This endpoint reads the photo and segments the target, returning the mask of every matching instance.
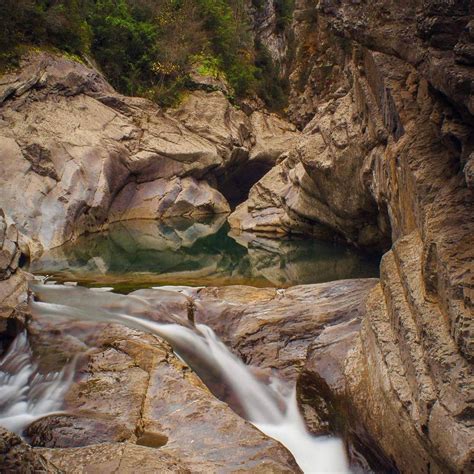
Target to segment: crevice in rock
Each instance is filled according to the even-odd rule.
[[[311,407],[317,415],[316,427],[309,426],[309,430],[316,430],[320,435],[321,429],[325,432],[341,437],[347,446],[351,464],[362,466],[365,472],[374,472],[395,473],[399,472],[393,461],[385,455],[375,439],[369,434],[364,426],[358,420],[351,407],[342,397],[336,397],[324,380],[313,373],[307,373],[303,370],[297,381],[298,396],[304,408]]]

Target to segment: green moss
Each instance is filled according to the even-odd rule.
[[[219,59],[211,55],[202,53],[197,55],[196,55],[191,58],[192,62],[196,67],[198,73],[203,76],[217,78],[224,76],[224,72],[220,68],[220,64]]]

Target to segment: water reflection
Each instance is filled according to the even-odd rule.
[[[369,277],[378,276],[378,261],[341,245],[307,239],[270,239],[248,234],[236,235],[229,231],[225,215],[198,221],[180,218],[159,222],[146,220],[128,221],[111,225],[108,231],[81,237],[75,241],[47,252],[30,264],[29,271],[39,274],[47,274],[62,282],[70,280],[91,286],[113,286],[118,291],[126,291],[156,285],[209,285],[246,284],[254,286],[269,286],[284,287],[300,284],[323,282],[346,278]]]

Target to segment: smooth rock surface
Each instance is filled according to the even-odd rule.
[[[292,137],[297,135],[293,128],[274,116],[268,115],[264,125],[249,118],[241,111],[233,107],[221,92],[195,91],[176,109],[165,112],[155,104],[144,99],[125,97],[117,94],[98,72],[82,64],[51,53],[31,52],[24,57],[19,70],[2,76],[0,87],[0,138],[2,168],[0,205],[16,225],[20,235],[20,245],[34,257],[46,249],[53,248],[86,232],[99,230],[109,223],[109,210],[113,211],[111,217],[137,215],[153,218],[168,215],[210,214],[229,210],[225,198],[207,184],[223,187],[224,178],[245,167],[251,155],[253,161],[270,167],[279,153],[289,148],[283,143],[276,145],[270,131],[285,129]],[[181,193],[180,201],[175,204],[169,199],[161,199],[164,194]],[[261,177],[262,173],[249,182],[248,187]],[[158,200],[160,204],[158,215],[156,207]]]
[[[217,214],[225,214],[230,212],[230,208],[225,198],[205,181],[199,182],[192,178],[174,178],[169,180],[161,179],[144,183],[128,183],[117,195],[109,211],[108,221],[112,222],[136,219],[164,219],[172,217],[195,217]]]
[[[28,432],[34,446],[49,448],[38,450],[59,466],[68,466],[68,472],[81,472],[83,465],[106,472],[132,472],[133,459],[142,459],[144,471],[182,469],[182,472],[249,472],[299,472],[292,456],[280,445],[267,437],[237,415],[224,403],[216,399],[201,382],[173,353],[167,344],[154,337],[114,325],[107,325],[101,330],[89,335],[87,342],[100,348],[91,353],[79,379],[69,391],[66,402],[69,415],[47,417],[31,425]],[[177,304],[175,311],[187,307],[170,300],[168,304]]]

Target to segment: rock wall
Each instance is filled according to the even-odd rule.
[[[261,112],[246,114],[232,106],[221,92],[206,93],[199,90],[189,96],[178,109],[164,112],[149,100],[119,96],[96,70],[66,58],[47,53],[33,52],[24,57],[20,70],[3,75],[0,85],[0,142],[2,167],[0,205],[10,216],[18,228],[22,250],[34,257],[46,249],[53,248],[87,231],[96,231],[112,220],[135,218],[161,218],[167,215],[185,215],[228,212],[229,208],[225,198],[207,184],[225,189],[231,176],[248,165],[262,168],[248,187],[269,169],[277,157],[297,135],[294,127],[284,123],[274,115]],[[285,142],[274,140],[271,130],[275,127],[287,138]]]
[[[26,301],[27,280],[29,276],[19,268],[20,263],[21,254],[18,242],[18,232],[12,220],[0,208],[0,339],[9,339],[15,336],[15,329],[18,329],[17,324],[22,318],[8,319],[13,315],[20,304]]]
[[[293,25],[297,44],[296,63],[290,78],[292,86],[290,114],[304,131],[298,144],[276,167],[252,188],[248,199],[228,219],[236,230],[328,236],[333,232],[357,246],[387,251],[381,263],[381,283],[371,291],[362,328],[340,365],[345,383],[335,383],[322,370],[309,365],[300,385],[304,406],[317,405],[321,397],[339,401],[349,413],[354,413],[402,472],[467,472],[472,470],[473,454],[472,410],[473,290],[474,233],[472,172],[474,141],[473,123],[473,2],[303,1],[297,1]],[[313,357],[327,362],[327,344],[317,337]]]
[[[280,73],[282,77],[286,76],[289,72],[290,60],[292,45],[289,39],[292,30],[286,26],[278,11],[278,3],[283,3],[276,0],[248,0],[246,5],[250,17],[253,21],[253,30],[256,40],[262,43],[269,53],[276,65],[278,65]]]
[[[222,93],[193,92],[179,108],[165,113],[147,100],[118,96],[96,71],[75,62],[43,53],[30,55],[19,72],[4,76],[0,84],[1,207],[11,217],[19,232],[18,240],[8,224],[0,224],[5,276],[14,281],[20,248],[33,256],[89,230],[98,230],[112,220],[227,211],[226,199],[215,190],[225,188],[249,166],[253,177],[277,164],[253,187],[248,198],[228,219],[234,229],[266,233],[303,233],[328,238],[336,236],[362,248],[387,252],[382,260],[380,284],[373,284],[363,310],[357,301],[357,316],[364,320],[350,327],[347,319],[309,334],[302,353],[295,360],[302,372],[298,379],[298,395],[309,421],[326,410],[328,419],[341,408],[356,420],[348,429],[362,432],[378,442],[395,467],[404,472],[469,472],[473,470],[472,394],[473,322],[473,185],[474,181],[473,2],[458,0],[375,1],[297,0],[292,28],[297,48],[290,75],[291,90],[289,115],[302,132],[264,112],[245,113],[232,107]],[[125,372],[133,355],[115,354]],[[284,467],[292,465],[282,452]]]

